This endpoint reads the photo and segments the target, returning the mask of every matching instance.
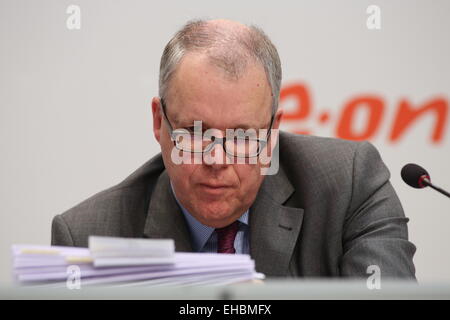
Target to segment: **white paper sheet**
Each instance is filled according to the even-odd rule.
[[[68,278],[68,267],[74,265],[79,267],[79,278],[82,286],[100,285],[125,286],[169,285],[184,285],[232,283],[254,279],[262,276],[255,272],[255,264],[249,255],[237,254],[189,253],[176,253],[172,251],[173,241],[146,239],[120,239],[99,237],[92,242],[100,256],[95,257],[90,249],[84,248],[26,245],[12,245],[13,267],[13,276],[18,283],[23,284],[53,287],[64,287]]]

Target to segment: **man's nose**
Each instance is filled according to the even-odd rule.
[[[228,165],[227,160],[227,155],[221,143],[216,143],[218,144],[215,144],[210,152],[204,154],[204,164],[213,168],[218,169],[225,167]]]

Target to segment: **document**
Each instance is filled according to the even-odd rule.
[[[104,237],[94,236],[89,238],[89,248],[30,245],[12,245],[13,269],[13,275],[15,282],[21,285],[42,285],[54,287],[65,286],[69,275],[68,271],[70,267],[76,266],[81,285],[86,286],[94,285],[123,286],[199,285],[220,285],[265,278],[262,274],[256,273],[254,262],[249,255],[237,254],[193,253],[176,253],[173,240],[169,239],[139,239]]]

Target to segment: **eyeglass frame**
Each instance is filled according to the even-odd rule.
[[[240,158],[251,158],[258,157],[267,145],[270,137],[273,123],[275,115],[274,112],[271,116],[270,124],[268,130],[267,136],[266,136],[265,140],[261,139],[255,139],[261,146],[258,151],[256,155],[252,156],[239,156],[232,154],[228,152],[225,146],[227,140],[227,136],[222,138],[214,136],[210,138],[214,138],[211,142],[207,147],[208,150],[196,151],[188,151],[178,148],[173,132],[178,129],[184,129],[188,131],[186,128],[180,128],[174,129],[169,120],[167,116],[166,109],[166,105],[163,98],[160,98],[162,112],[165,119],[169,127],[169,133],[174,144],[174,145],[178,150],[191,153],[202,153],[202,154],[210,152],[214,147],[216,145],[221,145],[225,153],[233,157]]]

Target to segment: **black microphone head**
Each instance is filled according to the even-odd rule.
[[[423,168],[417,164],[409,163],[402,168],[401,172],[401,176],[404,182],[408,184],[410,186],[416,188],[423,188],[427,185],[422,184],[423,175],[424,176],[426,176],[429,180],[429,175],[427,171]]]

